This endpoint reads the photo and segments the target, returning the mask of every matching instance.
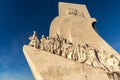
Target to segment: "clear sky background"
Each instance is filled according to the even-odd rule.
[[[0,0],[0,80],[34,80],[34,79],[31,72],[29,67],[23,54],[22,49],[23,45],[29,43],[28,37],[31,36],[34,30],[38,32],[39,38],[40,38],[42,34],[46,35],[47,36],[49,32],[49,29],[51,21],[58,15],[58,2],[60,1],[73,3],[84,4],[86,5],[92,17],[97,19],[96,28],[100,36],[110,44],[113,48],[119,52],[120,52],[120,1],[118,0]]]

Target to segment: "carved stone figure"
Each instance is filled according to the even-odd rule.
[[[50,52],[50,41],[49,37],[47,37],[44,43],[45,43],[44,46],[45,50],[48,52]]]
[[[82,45],[79,45],[79,53],[78,57],[79,57],[78,61],[82,63],[86,61],[87,59],[87,55],[85,50]]]
[[[39,48],[39,42],[36,31],[34,31],[33,36],[31,36],[30,35],[29,40],[31,40],[29,44],[31,46],[37,48]]]
[[[98,57],[100,62],[104,67],[105,68],[108,70],[106,71],[110,71],[108,69],[106,66],[106,63],[108,56],[106,51],[104,50],[101,51],[103,52],[98,51],[97,54],[98,52]]]
[[[62,56],[66,58],[67,58],[68,53],[69,55],[69,50],[71,45],[65,42],[67,41],[63,40],[62,45]],[[69,59],[71,59],[70,57]]]
[[[106,65],[110,72],[118,72],[119,71],[120,73],[120,61],[113,55],[109,55],[111,56],[107,58]]]
[[[118,72],[108,72],[107,75],[109,79],[110,80],[120,80],[120,73]]]
[[[30,46],[34,47],[34,39],[31,39],[31,40],[29,44]]]
[[[37,37],[35,37],[34,43],[34,47],[37,48],[39,48],[39,41]]]
[[[37,35],[36,31],[34,31],[32,36],[29,37],[29,40],[33,40],[36,39],[34,38],[38,36]]]
[[[87,56],[88,56],[86,64],[90,65],[94,67],[102,67],[102,66],[99,61],[97,55],[98,57],[97,53],[96,53],[94,48],[92,47],[88,47],[87,49],[88,51]]]
[[[72,59],[76,61],[78,60],[79,49],[78,46],[74,46],[74,50],[72,55]]]
[[[42,37],[40,40],[41,43],[40,46],[41,49],[45,50],[45,43],[46,39],[43,34]]]
[[[66,55],[67,53],[67,58],[72,60],[73,59],[72,54],[73,56],[74,50],[73,45],[71,45],[67,48]]]
[[[57,38],[55,38],[54,43],[54,48],[53,51],[54,49],[53,53],[55,54],[58,54],[59,56],[60,44],[60,43]]]
[[[50,39],[50,44],[49,42],[50,48],[50,52],[53,53],[54,45],[54,40],[51,36]]]

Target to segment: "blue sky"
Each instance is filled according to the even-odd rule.
[[[31,36],[34,30],[38,32],[39,38],[40,38],[42,34],[47,35],[48,35],[49,31],[50,24],[54,17],[55,18],[58,14],[58,2],[60,1],[74,3],[82,4],[86,4],[87,7],[92,17],[97,19],[96,28],[100,36],[104,38],[113,48],[119,52],[120,52],[120,27],[120,1],[118,0],[72,0],[0,0],[0,80],[34,80],[34,79],[22,51],[22,48],[24,44],[28,44],[29,42],[28,37]]]

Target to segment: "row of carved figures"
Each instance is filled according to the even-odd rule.
[[[72,43],[71,43],[66,39],[58,35],[55,35],[57,36],[53,38],[51,37],[46,37],[45,39],[44,35],[41,36],[43,37],[39,40],[35,31],[34,31],[33,35],[29,37],[30,42],[29,45],[38,49],[40,49],[48,52],[54,54],[58,54],[56,55],[62,56],[69,59],[80,62],[80,63],[84,63],[88,65],[92,66],[96,68],[100,68],[106,70],[108,72],[115,72],[120,73],[120,60],[118,58],[111,54],[111,55],[106,52],[105,50],[101,51],[100,51],[89,45],[84,43],[82,44],[73,45]]]

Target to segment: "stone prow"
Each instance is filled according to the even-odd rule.
[[[44,80],[41,76],[41,75],[38,71],[38,67],[37,69],[35,60],[36,59],[35,56],[32,55],[35,55],[34,52],[35,54],[34,50],[36,50],[36,49],[26,45],[24,45],[23,48],[23,52],[27,61],[32,72],[34,76],[35,80]]]
[[[107,74],[103,70],[99,69],[83,64],[82,64],[78,62],[67,59],[53,54],[51,54],[42,50],[40,50],[30,46],[24,45],[23,50],[25,56],[28,62],[32,72],[35,78],[35,80],[81,80],[79,79],[84,80],[99,80],[101,79],[98,79],[102,77],[102,80],[108,80]],[[99,75],[100,74],[102,75]]]

